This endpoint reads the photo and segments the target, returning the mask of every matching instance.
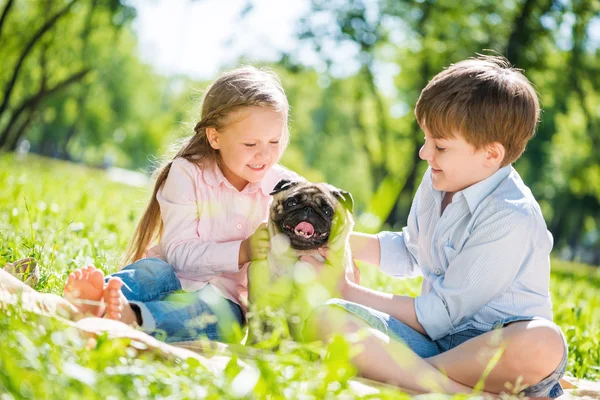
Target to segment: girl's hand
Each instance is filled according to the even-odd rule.
[[[266,223],[262,223],[250,237],[243,241],[240,250],[240,264],[244,264],[249,261],[260,260],[266,259],[270,249],[270,238]]]

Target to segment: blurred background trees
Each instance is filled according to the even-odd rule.
[[[0,25],[0,57],[2,64],[0,76],[0,148],[12,151],[26,138],[34,152],[53,157],[82,160],[93,163],[112,162],[126,166],[139,166],[148,162],[148,155],[155,153],[168,139],[166,134],[175,128],[178,115],[172,111],[180,94],[170,89],[168,79],[155,73],[150,66],[144,64],[138,59],[136,38],[130,26],[136,14],[135,9],[118,0],[4,0],[1,10]]]
[[[419,92],[435,74],[451,63],[482,53],[504,55],[517,67],[523,69],[538,91],[544,109],[537,134],[515,166],[538,199],[562,257],[600,264],[600,16],[600,3],[596,0],[476,0],[458,3],[450,0],[311,0],[309,12],[297,19],[297,51],[282,53],[278,62],[268,64],[279,72],[290,99],[292,140],[282,162],[313,180],[326,180],[352,192],[357,203],[358,230],[400,229],[406,220],[412,198],[426,167],[417,154],[424,137],[412,114]],[[139,59],[136,36],[131,26],[137,11],[124,0],[3,0],[0,4],[0,148],[11,152],[29,143],[35,153],[100,165],[104,163],[131,168],[145,168],[177,138],[187,134],[197,115],[199,95],[192,90],[204,88],[207,82],[196,82],[185,76],[163,76]],[[318,57],[321,67],[305,65],[302,55],[308,49]],[[239,18],[251,13],[254,1],[248,1]]]

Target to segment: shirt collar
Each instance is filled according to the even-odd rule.
[[[461,197],[464,197],[468,205],[470,212],[473,213],[474,211],[484,198],[493,192],[498,186],[513,170],[513,166],[509,165],[501,168],[489,177],[456,193],[453,198],[453,201]],[[435,201],[438,207],[441,205],[443,199],[444,193],[433,188],[431,176],[431,169],[429,167],[425,176],[427,180],[427,187],[429,187],[433,195]]]
[[[209,185],[215,187],[223,185],[233,190],[237,190],[227,179],[223,174],[217,163],[210,163],[203,167],[203,177],[205,182]],[[260,189],[264,195],[269,196],[272,190],[278,181],[277,174],[272,170],[275,168],[271,168],[260,182],[250,183],[239,193],[246,194],[252,194]]]
[[[473,213],[480,203],[496,189],[500,184],[513,170],[513,166],[509,165],[501,168],[489,177],[473,185],[472,185],[461,191],[468,205],[470,212]]]

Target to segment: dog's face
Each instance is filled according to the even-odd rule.
[[[342,231],[345,226],[346,214],[353,212],[353,201],[350,194],[327,184],[302,181],[281,180],[275,187],[271,193],[274,197],[270,213],[270,219],[276,231],[285,235],[289,238],[291,247],[297,250],[314,250],[326,245],[330,239],[336,237],[338,231]]]

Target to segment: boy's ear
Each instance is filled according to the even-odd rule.
[[[486,152],[485,161],[488,166],[493,167],[501,165],[504,159],[506,152],[505,147],[501,143],[497,142],[490,143],[486,147]]]
[[[214,127],[207,127],[206,129],[206,133],[207,139],[211,147],[216,150],[220,149],[219,137],[219,133],[217,131]]]

